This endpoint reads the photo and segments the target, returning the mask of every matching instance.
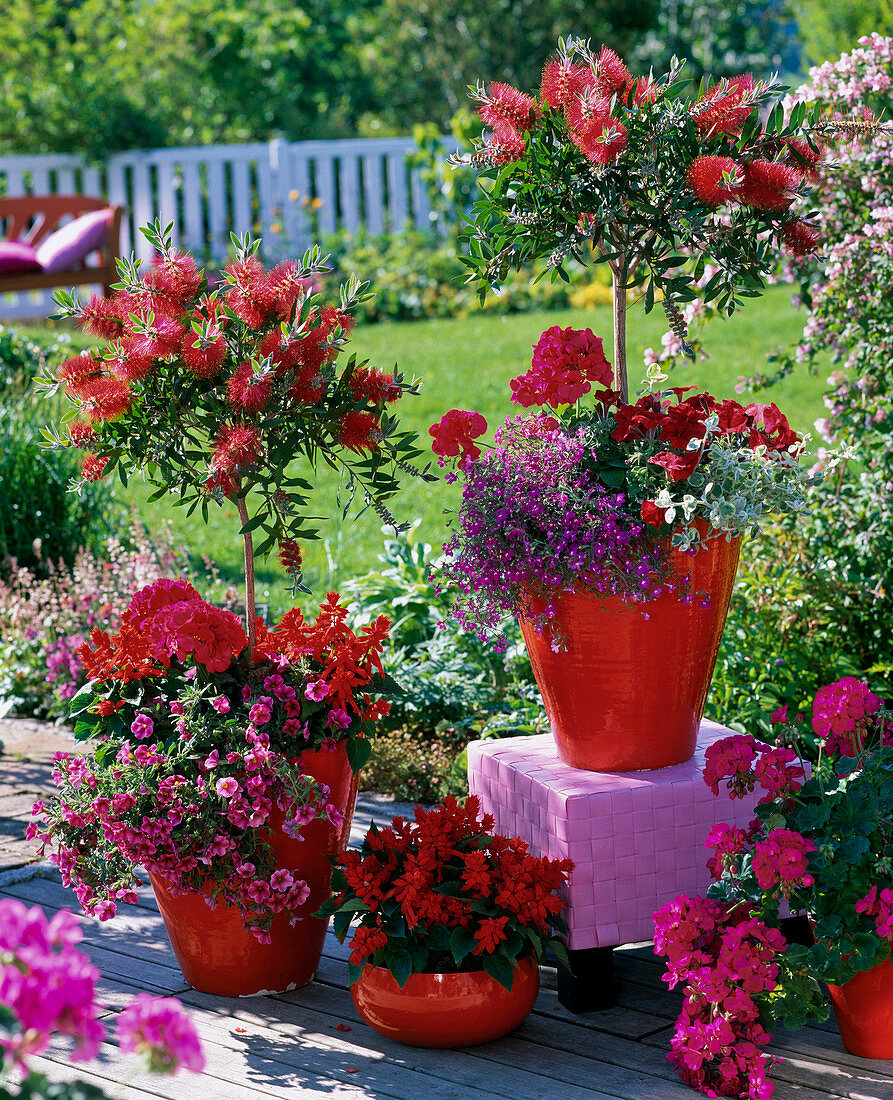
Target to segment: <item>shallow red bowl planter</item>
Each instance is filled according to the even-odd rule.
[[[698,598],[687,605],[669,594],[636,608],[624,607],[617,597],[603,600],[588,594],[566,594],[557,600],[556,633],[567,637],[566,650],[552,650],[552,629],[538,633],[530,623],[521,623],[534,674],[548,714],[560,759],[572,767],[597,771],[630,771],[668,767],[692,757],[726,617],[740,551],[740,538],[728,542],[722,537],[710,540],[697,554],[674,553],[674,571],[691,576],[691,592],[710,594],[708,608]]]
[[[535,960],[529,956],[521,961],[510,992],[484,972],[413,974],[401,989],[387,968],[364,966],[359,980],[351,986],[351,995],[358,1012],[365,1022],[382,1035],[408,1045],[431,1048],[446,1048],[476,1045],[499,1038],[518,1026],[532,1010],[539,990],[539,969]]]
[[[893,1059],[893,965],[889,959],[867,971],[859,972],[849,981],[840,986],[828,984],[828,989],[843,1044],[847,1051],[859,1057],[874,1059]]]
[[[321,955],[328,921],[311,916],[330,895],[331,866],[326,857],[345,848],[357,796],[358,776],[351,772],[344,743],[339,743],[334,752],[308,751],[300,755],[307,774],[331,787],[331,801],[344,811],[344,821],[339,829],[319,819],[302,828],[302,840],[293,839],[281,832],[282,814],[274,811],[272,844],[279,866],[295,869],[310,887],[310,894],[293,926],[287,914],[277,914],[272,923],[270,944],[262,944],[244,928],[238,908],[222,904],[211,910],[200,893],[187,893],[175,898],[157,876],[149,875],[174,952],[187,983],[202,992],[226,996],[244,996],[270,992],[281,992],[304,985],[314,977]]]

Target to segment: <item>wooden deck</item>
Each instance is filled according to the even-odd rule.
[[[112,1042],[104,1044],[99,1060],[72,1068],[67,1059],[68,1043],[60,1040],[45,1057],[34,1059],[35,1067],[55,1080],[89,1079],[120,1100],[152,1096],[183,1100],[261,1100],[266,1097],[343,1099],[388,1097],[413,1100],[503,1097],[513,1100],[692,1100],[697,1094],[681,1084],[664,1057],[681,998],[661,983],[662,965],[647,945],[632,945],[616,952],[620,1004],[608,1011],[573,1017],[557,1004],[555,971],[543,969],[543,986],[533,1015],[510,1037],[476,1048],[435,1052],[404,1047],[382,1038],[360,1021],[353,1007],[347,984],[346,950],[330,935],[316,980],[300,990],[278,996],[231,1000],[197,993],[184,985],[151,894],[143,891],[139,907],[122,906],[120,917],[107,924],[84,921],[85,949],[102,974],[100,996],[110,1018],[139,990],[177,997],[190,1011],[204,1044],[208,1067],[201,1078],[184,1072],[171,1079],[132,1074],[133,1057],[121,1057]],[[829,1096],[859,1100],[893,1100],[893,1062],[866,1062],[844,1052],[833,1023],[792,1034],[778,1032],[773,1050],[786,1060],[775,1069],[776,1100],[828,1100]],[[0,886],[0,894],[42,906],[49,913],[62,908],[77,909],[74,896],[50,873]],[[354,835],[366,829],[371,812],[380,821],[391,815],[387,806],[364,799],[358,808]]]

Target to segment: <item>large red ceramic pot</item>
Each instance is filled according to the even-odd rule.
[[[328,921],[311,916],[330,895],[331,865],[326,857],[345,849],[357,797],[358,775],[352,774],[343,741],[333,752],[307,751],[300,755],[306,774],[331,787],[331,801],[344,811],[344,820],[338,830],[325,820],[316,820],[301,828],[301,841],[287,836],[281,829],[283,814],[274,810],[272,846],[279,866],[297,870],[310,887],[309,898],[299,910],[297,922],[292,925],[288,914],[280,913],[273,918],[270,944],[262,944],[244,928],[238,908],[224,904],[211,910],[200,893],[187,893],[173,898],[162,879],[149,875],[174,952],[187,982],[201,992],[226,996],[242,996],[284,991],[305,985],[316,975]]]
[[[604,599],[585,593],[566,594],[558,598],[554,630],[547,626],[541,634],[529,623],[522,623],[522,631],[550,722],[560,759],[573,767],[598,771],[630,771],[662,768],[683,762],[692,756],[725,622],[740,551],[740,538],[727,541],[721,537],[709,540],[696,554],[673,552],[674,572],[690,578],[690,592],[709,594],[709,606],[698,596],[686,603],[668,594],[632,609],[615,597]],[[566,649],[553,648],[553,635],[566,638]]]
[[[365,1022],[382,1035],[408,1045],[431,1048],[447,1048],[477,1045],[501,1037],[518,1026],[532,1010],[539,990],[539,968],[534,958],[528,957],[521,961],[510,992],[484,971],[457,973],[413,973],[401,990],[388,969],[365,965],[358,981],[351,986],[351,994],[358,1012]]]
[[[867,971],[860,972],[842,986],[827,985],[843,1044],[848,1052],[859,1057],[874,1059],[893,1059],[893,966],[889,958]]]

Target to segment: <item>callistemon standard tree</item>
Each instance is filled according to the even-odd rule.
[[[749,74],[703,86],[695,97],[689,96],[680,63],[664,76],[635,79],[615,52],[577,39],[559,43],[558,53],[546,64],[538,93],[530,95],[501,82],[481,85],[471,91],[486,130],[470,157],[458,158],[479,168],[483,197],[476,203],[473,222],[466,230],[467,264],[482,293],[497,285],[510,269],[539,258],[560,277],[567,258],[609,264],[613,285],[615,389],[627,401],[626,332],[627,291],[640,289],[646,313],[660,300],[674,333],[684,342],[686,333],[679,305],[700,297],[731,315],[742,297],[760,294],[764,277],[776,267],[780,245],[799,255],[816,249],[819,234],[792,211],[795,201],[810,185],[821,153],[820,128],[802,103],[787,118],[777,103],[764,121],[760,119],[782,92],[776,80],[756,80]]]
[[[173,247],[167,231],[156,225],[143,230],[156,252],[147,272],[134,260],[121,263],[121,286],[110,299],[93,297],[85,306],[65,292],[57,297],[63,313],[105,343],[66,360],[47,386],[64,389],[76,411],[62,431],[49,434],[54,445],[81,447],[83,478],[91,482],[118,472],[123,483],[133,471],[143,471],[158,491],[152,499],[171,492],[190,513],[199,507],[206,520],[210,504],[231,501],[239,515],[245,555],[247,629],[252,652],[255,640],[254,558],[275,548],[296,589],[303,590],[301,540],[318,537],[308,515],[312,476],[322,460],[340,473],[349,500],[356,495],[384,521],[399,527],[384,502],[398,489],[397,469],[427,477],[410,463],[418,454],[412,433],[400,431],[390,407],[406,393],[419,392],[416,384],[343,355],[355,320],[350,311],[364,299],[364,284],[355,278],[341,288],[338,302],[325,302],[312,288],[326,269],[317,249],[267,270],[258,258],[259,243],[233,238],[237,254],[213,289],[190,255]]]

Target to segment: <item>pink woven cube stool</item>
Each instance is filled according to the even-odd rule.
[[[472,742],[468,748],[469,789],[481,799],[482,809],[495,817],[495,831],[524,839],[535,855],[573,859],[575,866],[565,891],[567,940],[576,977],[559,983],[559,999],[575,1012],[610,1004],[611,950],[615,945],[653,939],[652,912],[679,894],[704,894],[710,882],[705,841],[711,826],[719,821],[745,828],[752,819],[756,795],[735,801],[723,789],[715,798],[701,776],[706,750],[712,743],[735,732],[705,719],[701,724],[695,756],[686,763],[654,771],[605,773],[577,770],[558,760],[551,734]]]

